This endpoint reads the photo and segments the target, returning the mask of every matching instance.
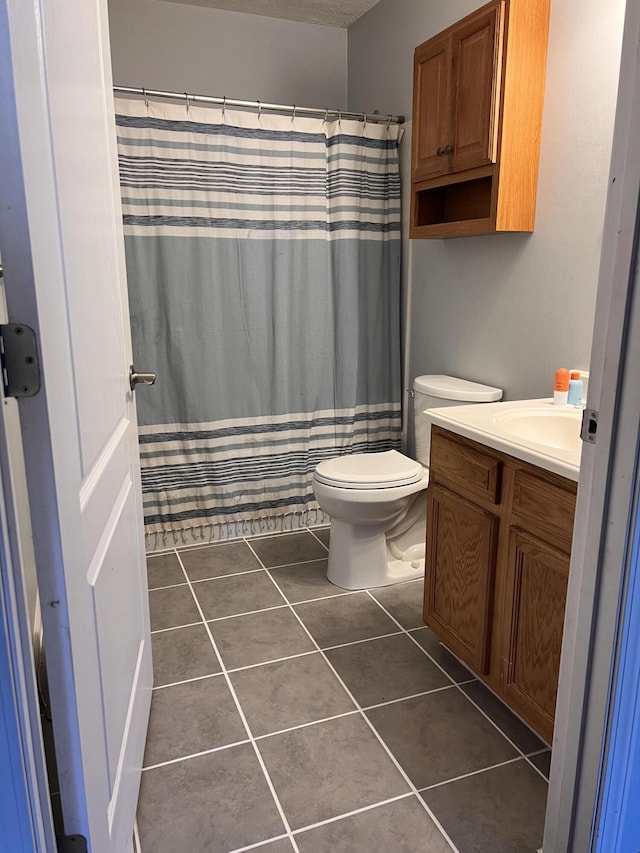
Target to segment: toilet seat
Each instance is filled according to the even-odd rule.
[[[395,450],[385,452],[347,455],[323,461],[316,467],[315,476],[320,483],[341,488],[366,490],[370,489],[391,488],[417,483],[423,476],[424,470],[420,463],[407,457]]]

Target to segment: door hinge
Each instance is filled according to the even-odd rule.
[[[580,436],[583,441],[588,443],[595,444],[596,442],[599,412],[596,410],[586,408],[583,412]]]
[[[0,324],[0,365],[5,396],[18,398],[34,396],[40,389],[40,373],[35,332],[28,325],[17,323]]]
[[[88,853],[87,841],[85,837],[80,835],[67,835],[65,836],[57,836],[56,840],[57,842],[58,853]]]

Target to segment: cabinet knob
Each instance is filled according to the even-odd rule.
[[[453,153],[454,149],[452,145],[447,145],[444,150],[443,153],[446,155]]]
[[[444,149],[441,147],[439,147],[436,152],[438,157],[443,156],[445,153],[445,149]]]

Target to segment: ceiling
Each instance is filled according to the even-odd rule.
[[[169,0],[169,2],[179,2],[191,5],[203,6],[216,9],[247,13],[308,23],[346,28],[357,20],[380,1],[378,0]]]

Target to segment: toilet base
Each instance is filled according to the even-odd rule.
[[[388,558],[385,534],[388,525],[358,525],[332,519],[327,577],[330,582],[343,589],[356,590],[379,587],[421,578],[424,574],[424,558],[415,559],[408,561]]]
[[[425,560],[423,558],[418,560],[409,561],[392,560],[387,562],[387,571],[388,579],[384,585],[404,582],[423,578],[425,571]]]

